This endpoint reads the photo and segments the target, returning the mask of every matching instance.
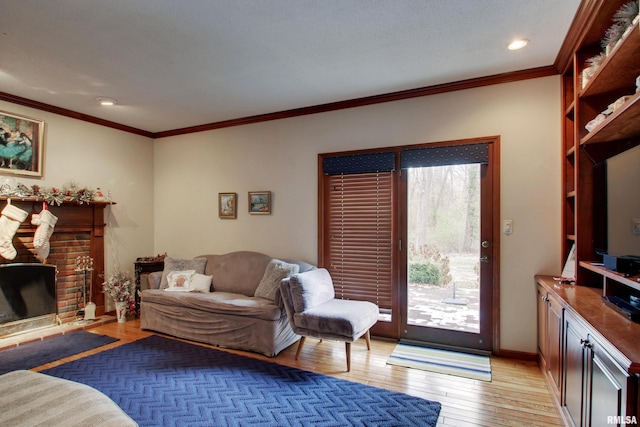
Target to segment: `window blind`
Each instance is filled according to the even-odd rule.
[[[328,233],[328,268],[332,276],[337,298],[369,301],[377,304],[381,309],[390,310],[392,302],[392,171],[381,172],[333,175],[325,176],[328,187],[328,209],[326,233]]]
[[[404,169],[416,167],[425,167],[473,163],[488,164],[489,158],[489,143],[479,143],[475,144],[471,144],[431,147],[427,147],[406,149],[401,152],[401,168]]]
[[[323,161],[323,174],[327,175],[342,174],[367,173],[382,171],[391,171],[395,169],[395,152],[376,152],[372,153],[326,157]]]

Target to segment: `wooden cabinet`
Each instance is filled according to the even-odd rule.
[[[552,386],[557,398],[559,398],[562,378],[562,366],[561,364],[563,328],[563,309],[557,298],[553,294],[546,291],[542,286],[538,285],[538,344],[540,364],[543,372]]]
[[[549,276],[536,276],[538,298],[539,350],[542,370],[548,385],[561,409],[565,423],[570,426],[595,426],[620,425],[620,420],[639,421],[638,414],[640,403],[638,395],[638,384],[640,376],[640,324],[632,322],[609,308],[602,300],[599,289],[580,286],[559,284]]]
[[[585,344],[587,355],[586,377],[587,381],[585,400],[588,404],[586,408],[585,425],[595,426],[616,424],[616,420],[626,419],[633,420],[638,418],[637,403],[633,401],[637,391],[637,378],[634,378],[619,365],[612,355],[605,350],[605,345],[589,334]],[[630,423],[637,425],[637,421]]]
[[[571,316],[567,316],[565,327],[564,359],[563,368],[564,385],[561,402],[561,406],[574,426],[581,426],[584,409],[583,405],[584,399],[585,374],[584,370],[585,358],[585,349],[581,340],[585,331],[581,329],[576,330],[576,326]]]
[[[583,323],[582,319],[569,312],[565,317],[564,331],[565,335],[565,358],[563,366],[564,388],[562,395],[562,406],[568,420],[575,426],[594,426],[619,425],[615,421],[620,420],[628,415],[635,416],[635,409],[633,403],[629,401],[629,395],[635,393],[634,382],[630,375],[605,348],[606,344],[598,340]]]

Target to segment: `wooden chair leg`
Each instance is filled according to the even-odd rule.
[[[351,360],[351,343],[349,342],[345,342],[346,357],[347,367],[347,372],[350,372]]]
[[[299,343],[295,357],[295,360],[298,360],[298,357],[301,351],[303,346],[306,339],[306,337],[304,336],[302,336],[299,342]]]
[[[365,338],[367,346],[367,348],[370,352],[371,348],[370,333],[370,332],[368,329],[367,332],[365,334]]]

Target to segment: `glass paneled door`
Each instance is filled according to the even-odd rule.
[[[405,183],[404,200],[406,211],[403,231],[405,244],[400,283],[401,338],[454,347],[461,347],[479,350],[491,350],[493,339],[492,331],[493,251],[492,230],[493,205],[491,201],[492,181],[487,163],[459,163],[405,168],[402,173]]]

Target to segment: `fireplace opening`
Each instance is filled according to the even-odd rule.
[[[32,263],[0,264],[0,337],[40,327],[55,325],[57,321],[56,282],[56,269],[55,265]]]

